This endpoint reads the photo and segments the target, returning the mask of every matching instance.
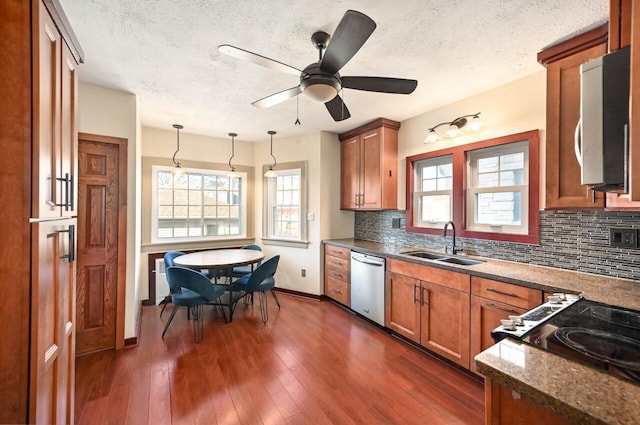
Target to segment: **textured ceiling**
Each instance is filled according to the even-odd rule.
[[[229,132],[238,132],[238,141],[268,141],[267,130],[277,130],[280,137],[322,130],[336,132],[344,131],[379,117],[404,120],[474,94],[536,72],[542,69],[536,61],[536,53],[545,47],[606,22],[608,15],[608,0],[401,0],[392,1],[346,0],[59,0],[85,52],[85,64],[80,67],[80,81],[136,94],[139,99],[142,125],[172,130],[172,123],[184,124],[186,132],[226,138]],[[298,84],[298,78],[218,53],[217,45],[230,44],[302,69],[319,58],[310,40],[311,33],[322,29],[331,35],[347,9],[354,9],[372,17],[378,27],[359,52],[339,71],[343,75],[367,75],[415,79],[419,81],[416,91],[409,95],[381,94],[345,89],[343,95],[352,117],[338,124],[332,120],[324,105],[299,95],[299,114],[302,125],[296,126],[296,98],[268,109],[252,107],[251,102]]]

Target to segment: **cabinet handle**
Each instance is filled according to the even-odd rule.
[[[73,208],[72,202],[70,206],[70,193],[73,189],[69,187],[73,185],[73,177],[66,173],[64,178],[58,177],[54,179],[57,181],[63,181],[65,184],[65,203],[57,203],[51,200],[46,201],[46,204],[52,207],[64,207],[66,212]],[[72,191],[71,194],[72,196]]]
[[[68,197],[67,199],[68,207],[69,208],[65,207],[65,211],[74,210],[74,179],[73,175],[67,175],[68,187],[67,192]]]
[[[519,314],[518,312],[512,309],[511,309],[496,305],[497,304],[488,303],[487,306],[495,309],[511,313],[516,314],[516,315]]]
[[[421,299],[422,297],[421,304],[422,306],[427,305],[429,304],[428,299],[428,295],[426,298],[425,295],[425,291],[428,293],[427,289],[424,287],[422,287],[421,292]]]
[[[414,284],[413,286],[414,288],[414,292],[413,290],[414,294],[414,304],[419,301],[416,295],[416,290],[418,287],[418,285]]]
[[[64,258],[68,259],[69,263],[75,262],[75,225],[69,225],[68,230],[61,230],[57,233],[68,233],[69,243],[69,249],[68,254],[60,256],[63,260]]]
[[[487,292],[493,292],[498,294],[507,296],[515,298],[519,297],[516,295],[518,294],[504,292],[502,291],[491,288],[487,288]]]
[[[335,288],[332,288],[333,292],[340,294],[342,293],[339,289]]]

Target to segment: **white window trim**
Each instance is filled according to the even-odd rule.
[[[452,189],[448,190],[424,191],[414,191],[414,226],[428,228],[442,228],[446,222],[453,219],[453,175],[452,178]],[[431,195],[435,196],[442,195],[449,195],[449,212],[450,216],[447,221],[423,221],[422,218],[422,196]],[[451,163],[453,168],[453,155],[442,155],[444,156],[435,157],[417,161],[414,170],[414,185],[422,184],[422,171],[424,165],[431,166],[441,165]]]
[[[240,227],[241,231],[240,234],[216,236],[185,237],[163,238],[157,238],[158,225],[157,186],[157,172],[162,171],[172,171],[175,167],[162,165],[152,165],[151,178],[152,187],[151,200],[151,243],[158,244],[209,241],[217,241],[241,239],[246,238],[247,230],[247,202],[248,174],[245,172],[236,172],[241,181],[240,218]],[[201,174],[216,175],[221,176],[228,175],[227,171],[211,169],[182,167],[183,172],[192,172]]]
[[[502,145],[474,150],[467,152],[467,171],[468,181],[466,197],[466,229],[472,231],[524,235],[528,234],[529,230],[529,141],[519,141]],[[475,222],[476,218],[476,205],[475,203],[476,195],[482,193],[496,193],[499,192],[519,192],[521,195],[521,225],[499,225],[479,224]],[[524,152],[523,185],[504,186],[496,187],[477,187],[478,174],[477,173],[477,164],[479,159],[500,155]]]
[[[279,163],[274,171],[277,173],[295,170],[300,170],[300,220],[299,224],[300,228],[300,238],[292,238],[272,237],[270,233],[272,218],[269,204],[270,190],[269,178],[263,176],[263,222],[262,231],[263,235],[261,239],[264,245],[275,245],[299,248],[307,248],[309,242],[307,238],[307,161],[296,161],[298,162]],[[269,169],[269,165],[263,165],[263,174]]]

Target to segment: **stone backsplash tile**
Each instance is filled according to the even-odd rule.
[[[640,229],[640,212],[568,211],[540,211],[539,226],[540,241],[539,245],[484,240],[480,239],[459,238],[468,254],[546,266],[616,277],[640,280],[640,249],[615,248],[609,246],[609,228],[616,227]],[[405,211],[393,210],[380,212],[355,212],[355,238],[395,245],[404,245],[442,251],[446,243],[442,236],[405,232],[406,217]],[[393,218],[399,218],[402,226],[398,229],[392,228]]]

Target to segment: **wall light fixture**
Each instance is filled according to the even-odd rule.
[[[478,113],[460,116],[449,122],[443,122],[429,128],[429,133],[424,142],[425,143],[433,143],[439,140],[443,137],[452,138],[458,136],[461,132],[462,128],[469,124],[469,128],[473,131],[478,131],[482,126],[482,122],[479,117],[481,112]],[[440,128],[444,128],[444,126],[447,126],[446,130],[442,133],[441,131],[436,131]],[[470,122],[467,118],[471,118]]]

